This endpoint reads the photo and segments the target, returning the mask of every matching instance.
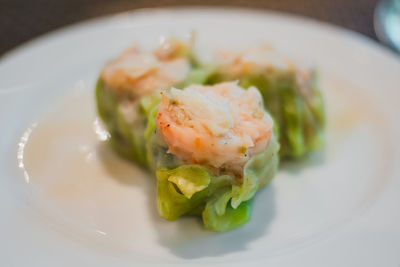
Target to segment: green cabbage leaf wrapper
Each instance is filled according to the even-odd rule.
[[[228,231],[244,224],[249,221],[251,216],[252,200],[255,194],[261,187],[266,185],[271,181],[277,170],[279,162],[279,145],[275,138],[272,138],[268,147],[265,151],[252,157],[244,166],[243,175],[241,181],[230,175],[225,175],[215,176],[211,170],[204,166],[198,165],[182,165],[170,168],[159,168],[156,170],[157,184],[157,207],[160,215],[167,220],[175,220],[181,216],[187,214],[201,214],[205,227],[217,231]],[[161,161],[166,160],[161,156]]]
[[[190,215],[201,216],[206,228],[217,231],[227,231],[239,227],[250,220],[252,208],[252,199],[258,190],[269,183],[277,171],[279,160],[279,145],[276,135],[276,127],[267,149],[261,153],[252,156],[245,165],[241,177],[236,177],[230,174],[216,175],[214,171],[205,166],[185,164],[172,154],[168,153],[168,147],[158,133],[155,120],[160,99],[159,93],[143,97],[137,100],[132,100],[128,105],[124,104],[125,99],[114,94],[104,83],[100,77],[96,87],[96,96],[98,112],[111,136],[110,142],[114,150],[123,156],[138,163],[143,167],[154,173],[157,179],[157,207],[160,215],[167,220],[175,220],[184,215]],[[183,86],[193,83],[205,83],[215,68],[211,66],[204,68],[194,68]],[[133,116],[126,116],[126,107],[131,109]]]
[[[266,72],[245,74],[241,77],[228,77],[216,68],[214,74],[208,76],[207,84],[212,84],[225,81],[238,79],[241,86],[247,88],[254,85],[260,92],[263,98],[266,109],[271,113],[278,125],[279,129],[279,141],[281,145],[280,154],[282,158],[298,158],[304,156],[309,152],[318,150],[322,148],[324,144],[325,116],[323,98],[321,92],[317,86],[318,82],[317,73],[313,71],[311,80],[307,92],[302,92],[296,80],[296,74],[292,71],[277,70]]]
[[[129,107],[135,115],[131,121],[127,121],[123,114],[123,104],[119,97],[114,94],[101,79],[99,79],[96,86],[96,97],[98,113],[105,125],[111,137],[109,141],[114,150],[119,154],[138,163],[143,167],[147,166],[145,138],[145,130],[147,126],[146,108],[148,109],[152,102],[152,100],[144,100],[133,102]]]

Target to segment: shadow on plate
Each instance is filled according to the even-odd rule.
[[[325,149],[322,149],[324,150],[313,152],[312,152],[308,154],[302,158],[298,159],[287,159],[280,162],[279,172],[280,171],[284,171],[288,172],[292,174],[297,174],[304,170],[308,168],[313,168],[321,165],[325,163],[326,161],[326,156]]]

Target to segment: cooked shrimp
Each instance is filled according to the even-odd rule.
[[[168,146],[169,152],[175,155],[185,162],[206,164],[217,169],[223,166],[232,166],[237,169],[242,167],[247,160],[254,154],[262,152],[267,146],[272,134],[273,122],[269,114],[264,111],[261,96],[255,86],[246,90],[238,86],[236,81],[208,86],[192,85],[182,90],[173,88],[163,94],[159,106],[156,120],[158,129],[162,137]]]
[[[186,56],[184,56],[185,44],[174,39],[165,42],[158,48],[153,51],[140,51],[137,47],[133,47],[126,50],[116,59],[106,65],[101,74],[103,80],[111,89],[118,93],[127,94],[133,96],[142,96],[150,94],[154,92],[169,88],[184,81],[190,69],[190,63]]]
[[[220,66],[220,70],[226,78],[234,80],[242,78],[244,75],[258,73],[274,73],[282,71],[287,72],[291,72],[295,74],[296,81],[302,93],[307,94],[312,78],[313,70],[308,65],[301,62],[293,62],[270,47],[268,46],[264,46],[253,49],[246,50],[241,52],[223,51],[219,52],[217,56]]]

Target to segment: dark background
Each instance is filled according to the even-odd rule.
[[[12,48],[39,35],[66,25],[90,18],[140,8],[159,7],[208,5],[209,6],[232,6],[247,7],[285,12],[306,16],[334,24],[359,32],[376,40],[376,36],[373,27],[373,13],[377,0],[258,0],[221,0],[217,1],[203,0],[133,0],[0,0],[0,55]]]

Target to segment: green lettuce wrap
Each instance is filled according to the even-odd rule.
[[[155,119],[161,94],[157,93],[142,98],[136,104],[129,104],[136,116],[134,120],[127,121],[121,111],[122,102],[112,94],[100,78],[96,90],[96,95],[98,107],[98,112],[110,133],[111,137],[110,142],[113,148],[121,155],[141,165],[157,175],[157,207],[160,215],[167,220],[175,220],[184,215],[200,215],[203,220],[205,227],[217,231],[227,231],[243,225],[250,220],[253,196],[259,188],[268,184],[276,173],[279,162],[279,145],[274,135],[271,139],[270,143],[265,151],[252,157],[246,164],[243,170],[243,175],[241,181],[232,175],[215,175],[212,170],[200,165],[186,165],[173,154],[167,153],[168,148],[157,132]]]
[[[124,157],[132,160],[144,167],[147,167],[146,150],[145,140],[144,136],[147,125],[147,121],[146,110],[153,102],[157,101],[157,95],[150,96],[142,98],[141,101],[127,101],[125,102],[118,98],[106,84],[105,84],[101,78],[97,81],[96,90],[96,98],[98,114],[104,123],[111,136],[109,141],[115,151]],[[128,115],[124,114],[135,114],[128,119]]]
[[[241,79],[240,84],[245,87],[256,86],[262,94],[266,107],[272,114],[279,125],[281,150],[280,154],[284,157],[301,157],[311,151],[315,151],[321,148],[324,143],[324,136],[325,122],[324,107],[322,95],[317,85],[317,74],[313,72],[309,87],[307,93],[302,92],[296,80],[295,74],[291,72],[285,73],[278,73],[274,75],[262,74],[249,75]]]
[[[315,70],[311,69],[305,70],[308,78],[301,78],[303,74],[304,70],[300,71],[290,65],[288,68],[276,67],[272,63],[266,67],[256,67],[252,68],[243,64],[245,70],[230,72],[227,70],[226,65],[215,65],[215,72],[209,76],[205,84],[213,84],[225,81],[238,80],[240,85],[246,88],[254,86],[259,90],[263,97],[266,109],[272,114],[279,127],[279,141],[281,145],[280,154],[282,158],[298,158],[304,156],[309,152],[318,150],[322,148],[324,144],[325,116],[323,97],[318,85],[318,76]]]
[[[249,221],[251,216],[252,199],[257,191],[271,181],[277,171],[279,163],[279,144],[275,136],[278,130],[274,127],[274,133],[266,150],[261,153],[254,155],[247,161],[239,178],[231,174],[216,175],[214,170],[202,165],[188,165],[184,163],[171,153],[167,153],[168,147],[157,131],[156,124],[157,104],[148,114],[148,123],[146,131],[147,149],[147,159],[150,169],[155,171],[157,179],[157,207],[160,215],[167,220],[175,220],[184,215],[201,215],[206,228],[216,231],[227,231],[238,227]]]
[[[279,160],[279,145],[274,137],[272,138],[267,150],[259,154],[253,156],[246,164],[244,168],[242,180],[238,180],[236,177],[229,175],[216,176],[211,170],[204,166],[198,165],[181,165],[177,167],[163,168],[158,168],[156,172],[157,182],[157,207],[160,215],[167,220],[175,220],[181,216],[187,214],[196,214],[201,215],[206,228],[217,231],[227,231],[243,225],[250,220],[251,215],[252,199],[258,190],[269,183],[277,171]]]

